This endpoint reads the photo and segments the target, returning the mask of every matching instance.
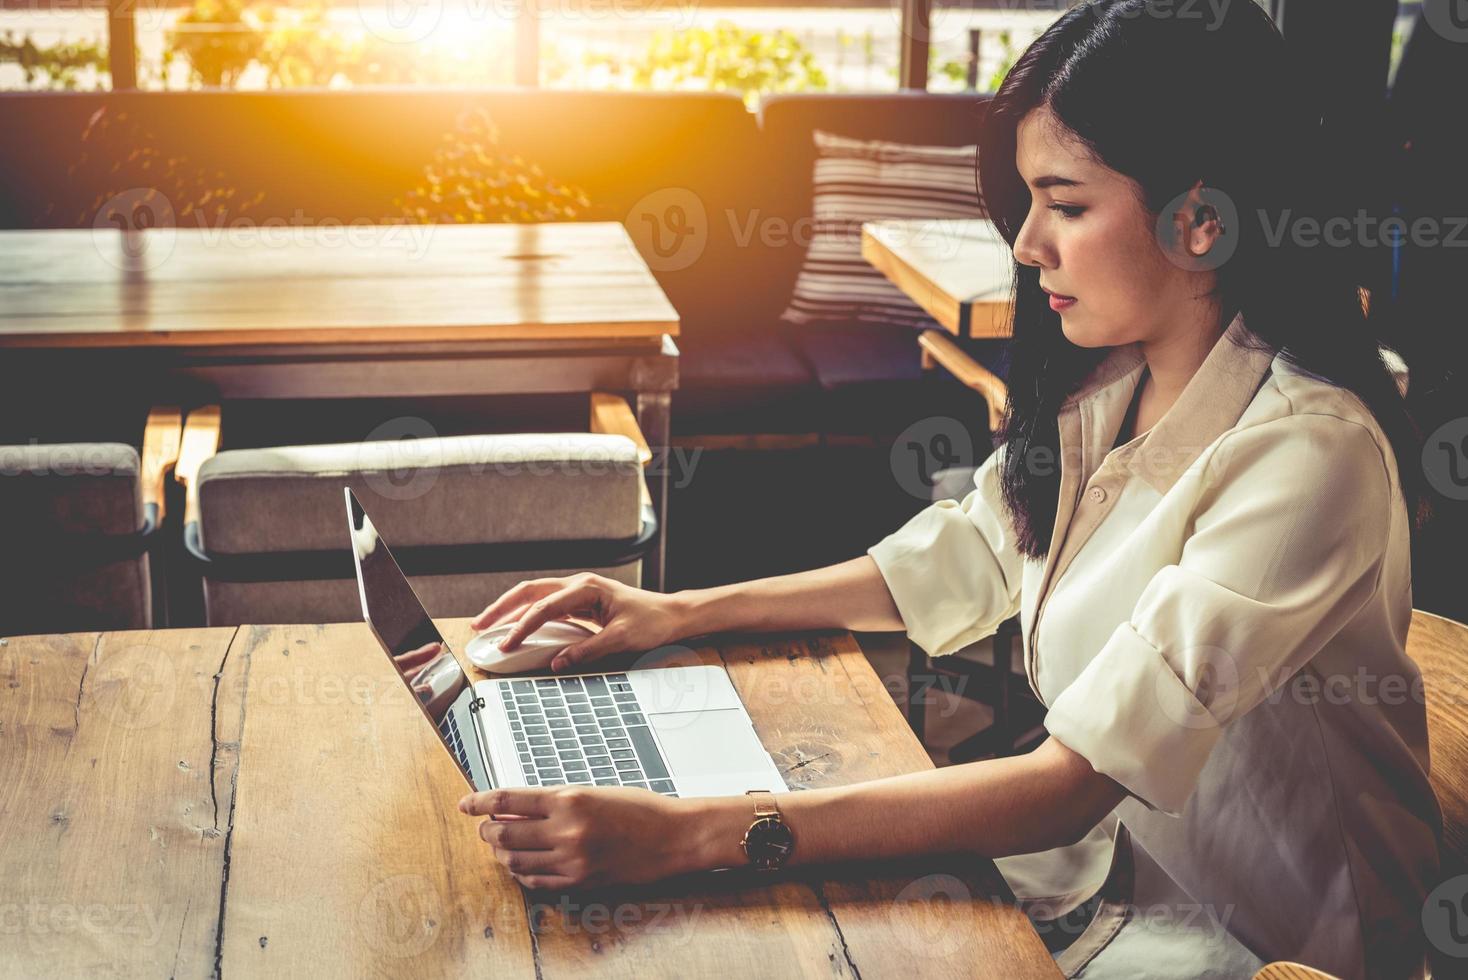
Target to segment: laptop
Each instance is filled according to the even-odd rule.
[[[574,785],[640,787],[672,797],[739,795],[757,788],[781,793],[788,787],[759,740],[750,717],[722,666],[658,668],[618,672],[470,680],[442,637],[351,488],[344,488],[352,547],[364,619],[471,787],[476,790],[506,787]]]

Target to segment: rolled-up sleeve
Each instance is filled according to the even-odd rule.
[[[1359,611],[1378,586],[1392,506],[1402,506],[1392,488],[1385,455],[1370,430],[1359,423],[1326,415],[1292,415],[1224,436],[1203,465],[1192,527],[1177,562],[1161,568],[1146,586],[1128,620],[1117,626],[1095,657],[1055,699],[1045,718],[1046,730],[1152,809],[1180,814],[1225,726],[1258,704],[1312,658]]]
[[[994,633],[1000,625],[1019,611],[1022,561],[1001,496],[999,480],[1005,446],[1001,446],[975,471],[974,488],[962,501],[939,500],[914,516],[906,524],[868,549],[888,586],[910,639],[932,656],[948,655]]]

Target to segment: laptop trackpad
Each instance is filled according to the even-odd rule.
[[[778,776],[744,711],[740,708],[648,715],[648,720],[655,730],[669,768],[683,795],[738,793],[757,788],[785,789],[782,780],[775,786],[766,785]]]

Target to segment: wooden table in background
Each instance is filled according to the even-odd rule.
[[[125,231],[114,228],[0,232],[0,385],[9,406],[44,405],[61,389],[104,411],[111,397],[144,390],[158,402],[216,399],[403,398],[608,391],[633,393],[640,428],[661,462],[670,440],[670,392],[677,387],[679,318],[622,226],[613,221],[530,225],[353,225],[185,227]],[[660,589],[666,537],[667,464],[650,470],[654,506],[660,518],[660,543],[645,560],[645,581]]]
[[[989,862],[954,858],[790,872],[771,883],[744,871],[703,874],[650,886],[557,895],[525,892],[492,861],[471,820],[454,809],[466,786],[363,624],[82,634],[10,638],[0,652],[0,965],[10,975],[230,976],[451,975],[540,978],[579,976],[1057,977],[1052,959]],[[930,767],[930,762],[849,633],[821,633],[784,637],[716,637],[711,646],[672,652],[657,663],[724,663],[792,790],[835,785]],[[439,624],[456,648],[469,636],[466,620]]]
[[[1012,296],[1012,261],[1010,248],[988,219],[916,219],[869,222],[862,224],[862,257],[873,265],[951,333],[962,338],[1001,338],[1010,336],[1009,307]]]

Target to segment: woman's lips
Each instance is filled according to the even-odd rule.
[[[1046,289],[1051,309],[1058,312],[1067,309],[1076,303],[1076,298],[1058,294]]]

